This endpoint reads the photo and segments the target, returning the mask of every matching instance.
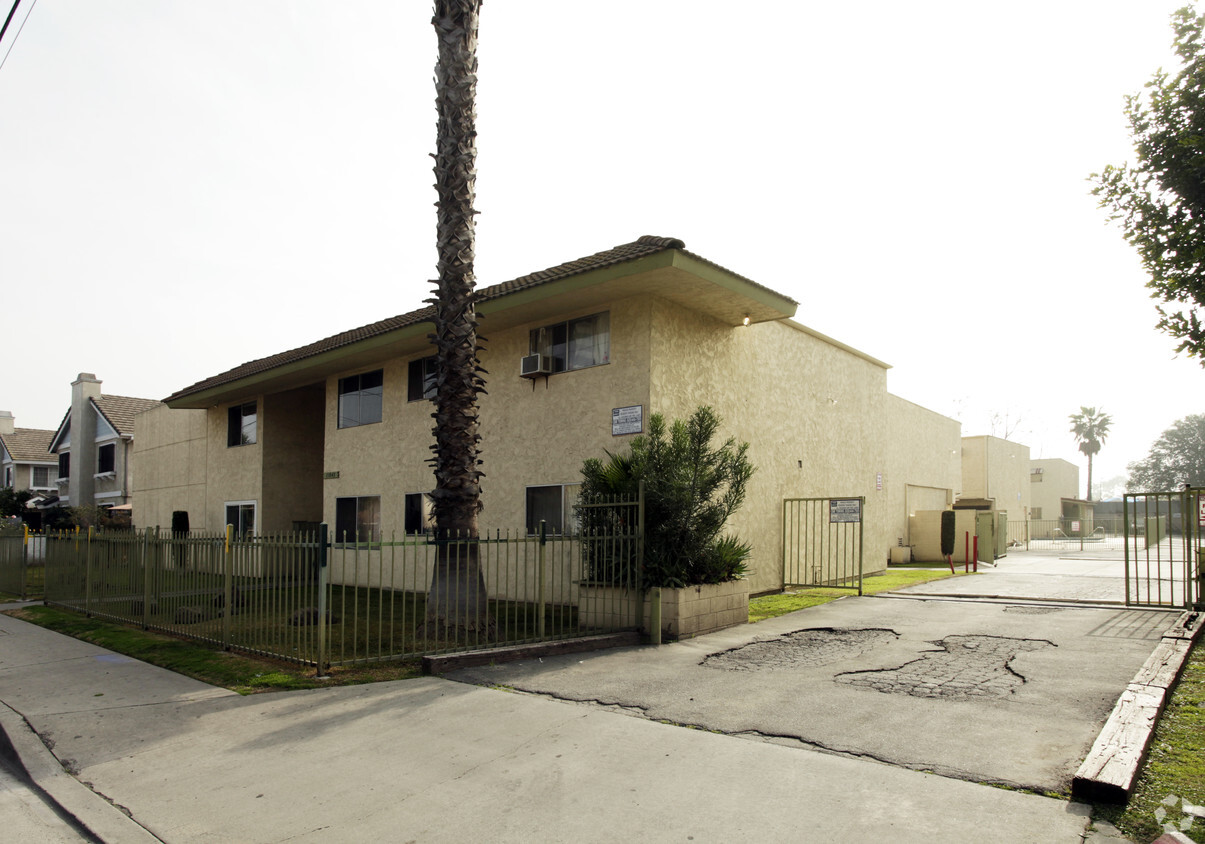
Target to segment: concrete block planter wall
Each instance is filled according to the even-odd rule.
[[[748,622],[749,581],[743,579],[719,584],[703,584],[676,588],[662,587],[661,592],[661,627],[663,637],[669,639],[689,638]],[[637,590],[582,584],[581,589],[580,622],[583,627],[607,630],[630,628],[636,625],[636,605],[641,596]],[[644,595],[640,628],[649,632],[651,611],[651,595]]]

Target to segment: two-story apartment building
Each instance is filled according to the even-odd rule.
[[[782,585],[783,499],[864,496],[866,570],[884,569],[890,547],[907,539],[909,509],[948,507],[959,484],[959,423],[889,394],[886,387],[887,364],[793,321],[797,302],[686,250],[680,240],[645,238],[478,291],[486,390],[480,401],[484,527],[529,529],[542,518],[554,530],[568,530],[583,460],[623,450],[654,413],[681,419],[707,404],[723,418],[722,434],[748,442],[756,469],[744,506],[729,527],[754,545],[751,589],[762,592]],[[340,535],[368,538],[421,531],[429,524],[432,369],[431,308],[427,307],[238,366],[178,391],[164,400],[169,407],[205,414],[188,420],[159,409],[139,416],[139,449],[140,479],[133,520],[140,526],[163,523],[173,509],[189,509],[193,528],[281,531],[325,521]]]

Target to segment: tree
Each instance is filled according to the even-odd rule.
[[[11,487],[0,488],[0,517],[24,517],[27,503],[34,494],[29,490],[15,490]]]
[[[1186,484],[1196,487],[1205,486],[1205,414],[1188,416],[1176,422],[1159,436],[1146,457],[1127,466],[1129,477],[1127,489],[1131,491],[1164,491],[1176,489]]]
[[[1099,452],[1107,437],[1112,420],[1110,416],[1102,411],[1098,412],[1096,408],[1082,407],[1080,413],[1071,415],[1069,419],[1072,424],[1071,430],[1078,444],[1078,449],[1088,458],[1087,487],[1087,500],[1092,500],[1092,487],[1093,457]]]
[[[476,141],[475,110],[478,22],[481,0],[436,0],[433,21],[439,46],[435,75],[438,121],[434,172],[436,180],[438,274],[434,299],[429,300],[435,307],[433,342],[436,347],[436,382],[432,458],[437,488],[432,492],[437,550],[426,614],[426,633],[434,637],[451,627],[488,634],[492,627],[485,584],[478,557],[478,514],[481,509],[478,394],[484,391],[478,344],[474,289]]]
[[[634,437],[626,454],[608,454],[608,461],[590,457],[583,465],[582,501],[636,494],[641,480],[645,485],[645,533],[642,587],[677,586],[730,581],[743,575],[751,547],[735,537],[721,535],[728,518],[743,504],[747,485],[756,468],[748,461],[748,443],[738,443],[731,437],[717,448],[711,444],[722,421],[710,407],[699,407],[688,421],[676,420],[668,429],[662,414],[652,414],[647,435]],[[627,572],[595,565],[593,579],[628,583]],[[578,509],[586,532],[592,527],[588,511]]]
[[[1152,298],[1162,300],[1157,327],[1179,341],[1176,352],[1186,352],[1205,366],[1205,331],[1200,314],[1205,302],[1205,46],[1202,42],[1205,16],[1186,6],[1173,14],[1174,48],[1184,66],[1174,78],[1160,69],[1146,85],[1146,94],[1127,96],[1125,110],[1135,147],[1136,163],[1106,167],[1102,173],[1091,175],[1100,204],[1121,227],[1126,240],[1137,249],[1148,275]]]

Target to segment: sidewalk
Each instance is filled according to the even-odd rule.
[[[614,711],[435,678],[370,685],[242,697],[0,615],[0,723],[37,779],[103,841],[232,842],[321,841],[730,841],[736,839],[962,842],[971,837],[1003,842],[1081,842],[1088,820],[1085,806],[859,759],[664,724]],[[705,636],[688,643],[618,651],[572,661],[575,666],[611,659],[625,671],[710,650]],[[920,602],[861,599],[861,606],[882,607]],[[771,631],[759,625],[739,628],[749,640]]]

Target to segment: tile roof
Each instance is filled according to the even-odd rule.
[[[0,435],[0,439],[14,461],[30,461],[51,462],[57,458],[48,451],[51,441],[55,435],[55,431],[32,429],[16,428],[12,434]]]
[[[192,395],[279,367],[406,327],[433,320],[435,312],[433,305],[331,336],[310,344],[247,363],[198,382],[167,397],[166,402]],[[505,282],[478,289],[476,293],[478,303],[489,301],[565,278],[639,259],[671,249],[685,250],[683,241],[672,238],[645,235],[632,242],[567,262]],[[734,275],[738,275],[698,256],[687,252],[700,261]],[[748,279],[743,279],[757,287],[769,290]]]
[[[122,436],[132,436],[134,432],[134,418],[136,414],[162,404],[159,400],[107,395],[102,395],[92,400],[98,410],[115,430]]]

